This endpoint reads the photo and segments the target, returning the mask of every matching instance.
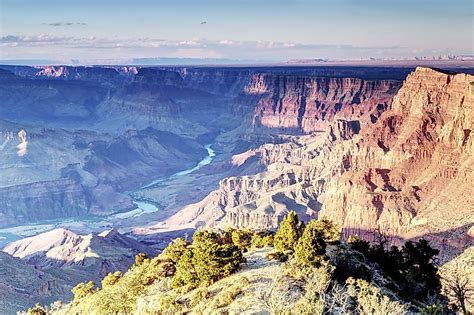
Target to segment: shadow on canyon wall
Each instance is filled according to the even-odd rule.
[[[386,237],[390,247],[391,245],[402,246],[407,241],[416,241],[420,239],[425,239],[429,241],[430,245],[440,251],[438,257],[440,264],[444,264],[450,261],[454,258],[462,253],[466,249],[474,245],[474,237],[467,232],[473,227],[474,223],[469,223],[457,228],[436,232],[425,233],[411,238],[403,238],[399,236],[382,233],[375,229],[373,230],[368,230],[352,228],[344,228],[342,231],[342,240],[345,241],[351,235],[356,236],[356,235],[370,242],[375,242],[382,236]]]

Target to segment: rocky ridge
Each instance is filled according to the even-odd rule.
[[[99,234],[93,233],[86,235],[81,235],[65,229],[59,228],[35,236],[22,239],[8,244],[2,251],[6,253],[20,259],[27,264],[61,278],[71,287],[79,282],[89,280],[99,283],[102,278],[110,272],[127,270],[134,262],[135,255],[141,252],[151,255],[157,254],[154,250],[114,230],[109,230]]]
[[[473,149],[472,128],[474,100],[473,95],[474,77],[466,74],[455,75],[427,68],[417,68],[406,80],[394,98],[390,109],[381,114],[377,122],[368,128],[359,128],[356,122],[339,120],[327,127],[325,132],[310,136],[296,137],[292,142],[274,145],[265,145],[256,150],[261,162],[268,168],[265,172],[252,176],[223,178],[218,189],[199,202],[188,206],[164,223],[152,226],[149,232],[168,228],[230,225],[255,228],[274,227],[288,210],[296,210],[304,218],[325,216],[342,225],[345,235],[358,234],[370,239],[378,229],[395,237],[406,238],[427,236],[449,252],[458,251],[473,242],[467,232],[474,221],[472,192]]]
[[[260,127],[298,130],[306,133],[325,130],[334,119],[353,120],[358,120],[362,123],[375,123],[382,112],[390,106],[391,99],[401,85],[399,81],[386,80],[372,81],[350,78],[321,78],[294,76],[288,76],[268,74],[256,74],[252,76],[250,84],[245,87],[245,93],[252,95],[261,95],[254,112],[253,122],[255,126]]]

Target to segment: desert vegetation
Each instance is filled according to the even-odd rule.
[[[342,313],[365,314],[437,313],[458,310],[465,311],[463,302],[470,294],[463,278],[449,279],[451,294],[458,298],[456,305],[448,305],[446,295],[441,294],[441,284],[435,261],[438,251],[432,248],[426,240],[408,241],[401,247],[391,246],[388,236],[380,235],[377,242],[371,244],[355,235],[341,243],[339,226],[323,218],[304,223],[299,220],[295,212],[288,212],[276,232],[233,229],[221,231],[201,230],[196,232],[191,241],[181,237],[173,240],[159,256],[150,258],[143,254],[137,255],[134,265],[125,273],[117,272],[108,274],[97,288],[93,282],[79,283],[73,290],[74,298],[71,303],[53,308],[37,305],[29,310],[30,314],[65,313],[131,314],[224,313],[232,311],[239,312],[250,309],[269,312],[273,314],[323,314]]]

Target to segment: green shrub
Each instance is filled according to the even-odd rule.
[[[360,238],[360,237],[356,235],[354,236],[352,235],[348,238],[347,242],[351,248],[360,252],[364,254],[367,254],[369,251],[370,247],[370,243]]]
[[[363,260],[365,259],[363,255],[357,252],[353,252],[344,250],[339,250],[334,254],[333,262],[335,267],[334,276],[338,281],[345,282],[346,279],[350,277],[357,279],[363,279],[367,281],[371,281],[372,277],[372,273],[368,267],[365,264]]]
[[[187,251],[190,244],[188,241],[183,238],[176,238],[164,249],[163,254],[169,258],[172,262],[177,263],[180,259],[183,254]]]
[[[320,229],[320,223],[315,220],[311,220],[305,228],[303,234],[296,244],[295,251],[295,259],[297,263],[302,266],[319,266],[325,258],[326,244],[323,238],[323,234]]]
[[[199,231],[194,234],[192,246],[186,247],[176,265],[176,271],[172,280],[172,288],[184,287],[188,290],[196,287],[200,284],[204,284],[208,285],[235,272],[244,260],[241,250],[234,244],[223,243],[219,235],[213,232],[204,230]]]
[[[387,238],[382,235],[381,240],[376,244],[370,246],[368,242],[364,241],[357,237],[349,237],[348,242],[350,247],[362,253],[371,261],[377,263],[382,271],[393,280],[392,288],[398,292],[405,299],[423,301],[428,297],[439,296],[441,287],[440,279],[437,273],[438,270],[435,263],[435,256],[440,252],[436,249],[432,248],[426,240],[422,239],[416,242],[408,241],[400,248],[393,246],[389,249],[385,249],[388,242]]]
[[[199,282],[200,282],[194,267],[193,260],[193,252],[190,250],[183,253],[180,260],[176,263],[176,271],[172,279],[171,286],[174,288],[178,288],[183,287],[189,290],[198,286]]]
[[[192,259],[195,271],[200,281],[206,283],[212,283],[235,272],[244,260],[241,252],[238,247],[232,244],[219,244],[219,240],[216,233],[207,231],[199,231],[194,234],[193,241],[193,259]]]
[[[435,304],[428,306],[424,307],[421,312],[422,315],[442,315],[446,313],[443,305],[437,301]]]
[[[331,265],[326,263],[317,268],[313,268],[311,272],[305,278],[304,293],[300,299],[296,303],[294,307],[294,314],[323,314],[326,295],[331,282],[332,273],[334,269]]]
[[[102,288],[113,285],[123,276],[122,272],[118,271],[117,271],[113,273],[110,273],[106,276],[105,276],[101,282],[101,284]]]
[[[140,253],[135,256],[135,261],[134,266],[138,266],[142,265],[145,261],[149,260],[149,259],[147,255],[143,253]]]
[[[27,315],[47,315],[47,313],[45,309],[38,303],[32,308],[28,308],[27,313]]]
[[[338,226],[328,219],[324,218],[320,218],[322,219],[315,220],[314,227],[312,227],[320,231],[325,242],[334,243],[339,241],[340,239],[341,230]]]
[[[160,294],[158,298],[159,300],[160,310],[156,313],[161,314],[183,314],[184,312],[184,305],[183,305],[178,301],[177,296],[175,293],[171,292],[172,293],[168,293]]]
[[[77,302],[89,295],[95,292],[94,287],[95,286],[94,282],[90,281],[86,283],[82,282],[80,283],[73,288],[72,291],[74,297],[72,301]]]
[[[365,280],[349,278],[346,282],[347,286],[347,291],[354,301],[356,311],[360,314],[372,314],[376,315],[395,314],[403,314],[407,313],[406,307],[401,303],[397,301],[392,301],[389,297],[382,294],[380,289]]]
[[[219,308],[221,308],[229,305],[234,301],[237,296],[243,292],[243,287],[248,286],[249,282],[248,278],[244,277],[241,277],[239,281],[238,281],[234,284],[222,290],[222,291],[215,299],[213,303],[213,307],[214,309]]]
[[[143,280],[144,283],[148,285],[152,283],[159,278],[170,277],[174,275],[176,271],[176,267],[174,262],[165,255],[163,254],[152,259],[149,264],[147,270],[146,274]]]
[[[210,293],[206,287],[199,287],[201,288],[197,288],[191,297],[190,301],[191,303],[190,307],[194,307],[201,303],[205,301],[210,297]]]
[[[252,243],[252,238],[254,235],[253,231],[247,230],[236,229],[231,232],[232,241],[241,251],[245,252],[251,247]]]
[[[296,212],[290,211],[286,217],[282,221],[275,235],[274,240],[274,245],[275,249],[279,251],[284,253],[288,251],[294,251],[294,247],[301,236],[304,226],[298,219]]]
[[[254,234],[252,238],[252,247],[256,248],[271,247],[274,245],[274,237],[273,233],[270,232],[272,231],[267,231],[263,232],[259,232]]]

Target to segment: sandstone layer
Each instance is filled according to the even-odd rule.
[[[222,180],[218,189],[199,202],[185,208],[166,222],[153,226],[150,231],[170,228],[210,226],[234,226],[258,228],[275,227],[288,210],[296,210],[304,218],[328,217],[343,226],[344,236],[357,234],[372,240],[375,231],[379,230],[396,238],[428,237],[447,252],[459,251],[472,242],[472,236],[467,233],[474,221],[474,201],[472,192],[473,172],[473,140],[472,133],[474,98],[474,75],[452,74],[426,68],[417,68],[406,80],[394,98],[390,109],[381,114],[376,123],[366,128],[360,128],[361,120],[335,120],[324,132],[302,137],[295,137],[288,143],[262,146],[247,156],[259,155],[260,162],[266,166],[266,171],[253,176],[233,177]],[[243,153],[237,160],[242,164]]]

